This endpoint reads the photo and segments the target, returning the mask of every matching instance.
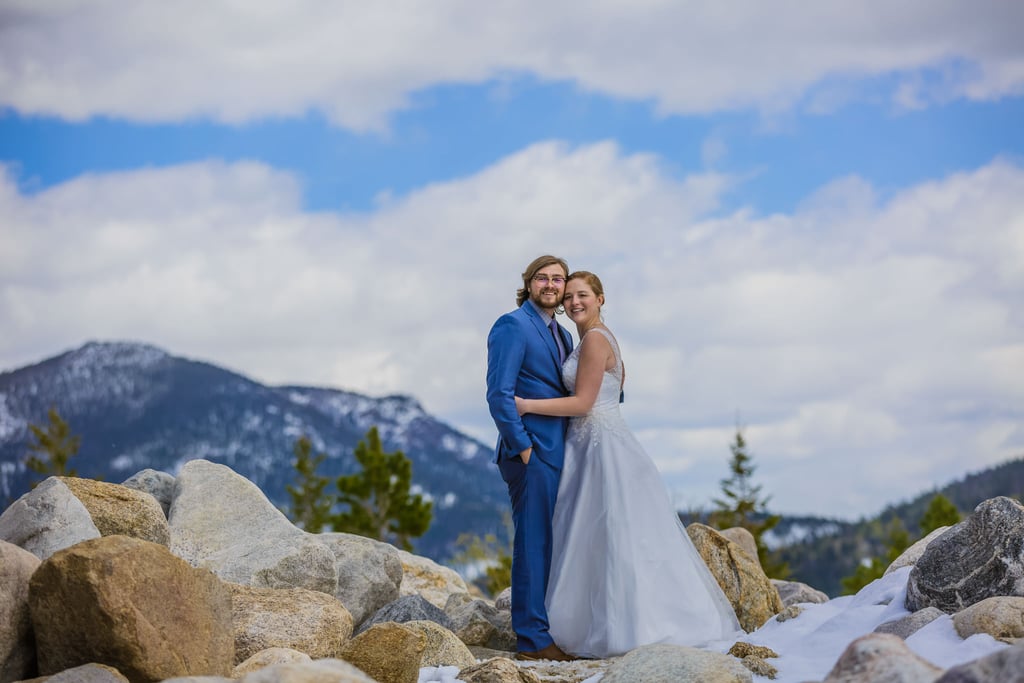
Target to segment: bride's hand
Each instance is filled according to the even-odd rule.
[[[517,411],[520,416],[527,412],[525,405],[525,400],[517,396],[516,395],[515,400]]]

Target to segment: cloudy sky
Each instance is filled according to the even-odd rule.
[[[730,440],[740,423],[773,510],[856,518],[1024,452],[1024,136],[1024,4],[1009,2],[700,2],[641,0],[570,3],[465,0],[254,3],[0,0],[0,371],[27,365],[93,340],[136,340],[228,367],[260,381],[338,387],[374,395],[412,393],[432,413],[490,444],[495,434],[484,403],[485,339],[494,318],[512,308],[519,274],[533,257],[550,251],[602,276],[607,290],[606,321],[620,339],[628,369],[626,415],[685,508],[707,505],[727,472]]]

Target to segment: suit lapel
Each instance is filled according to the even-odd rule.
[[[560,355],[555,341],[543,318],[530,302],[524,302],[523,308],[527,308],[527,312],[552,357],[556,367],[560,370],[561,366]],[[558,327],[561,334],[561,326]]]

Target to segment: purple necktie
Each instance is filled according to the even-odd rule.
[[[560,363],[564,363],[565,359],[565,355],[561,341],[559,338],[557,327],[557,323],[553,317],[549,324],[549,329],[550,329],[555,342],[556,347],[558,351]]]

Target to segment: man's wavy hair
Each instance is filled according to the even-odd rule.
[[[516,299],[517,303],[517,307],[521,307],[529,297],[530,291],[530,283],[539,270],[548,266],[557,264],[562,267],[564,272],[568,277],[569,269],[567,263],[564,259],[550,255],[543,255],[533,260],[522,274],[523,283],[523,287],[517,290]]]

